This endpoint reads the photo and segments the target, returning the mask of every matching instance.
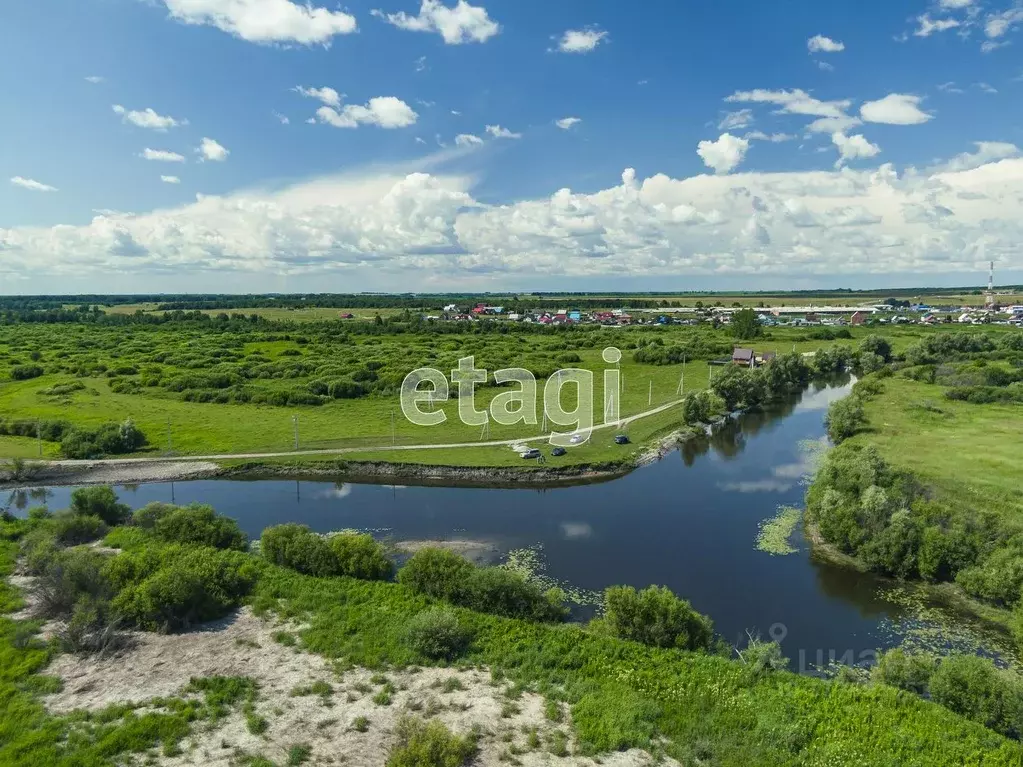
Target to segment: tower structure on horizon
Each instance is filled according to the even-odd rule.
[[[991,260],[990,265],[989,278],[985,302],[986,308],[993,309],[995,305],[994,278],[994,262]]]

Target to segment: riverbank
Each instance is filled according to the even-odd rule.
[[[669,427],[668,433],[647,442],[622,460],[554,466],[516,458],[523,466],[452,465],[418,462],[431,457],[446,458],[456,449],[470,460],[478,456],[472,447],[456,447],[440,452],[426,448],[384,452],[390,457],[399,457],[403,460],[378,460],[381,453],[367,451],[363,457],[350,457],[350,451],[268,456],[206,459],[199,457],[154,458],[72,461],[26,462],[19,480],[0,483],[0,489],[28,487],[44,484],[55,486],[86,485],[118,485],[210,479],[332,479],[349,482],[384,483],[399,481],[404,484],[479,487],[553,487],[611,480],[624,476],[639,467],[663,458],[685,441],[703,433],[702,429]]]

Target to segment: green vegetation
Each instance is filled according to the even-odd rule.
[[[882,338],[864,341],[884,364],[854,387],[853,406],[836,402],[829,413],[829,425],[846,422],[850,406],[860,412],[854,429],[841,429],[846,440],[826,457],[807,495],[807,521],[823,541],[856,558],[871,570],[902,578],[918,578],[931,582],[953,582],[966,594],[992,606],[1018,610],[1011,622],[1023,648],[1023,607],[1019,607],[1023,588],[1023,503],[1018,491],[1023,462],[1017,447],[1023,412],[1012,403],[1023,385],[1023,334],[1017,333],[953,333],[929,337],[894,353]]]
[[[431,660],[449,660],[463,653],[471,641],[471,633],[459,623],[457,614],[452,610],[441,608],[434,608],[418,614],[409,622],[406,632],[406,644],[415,652]]]
[[[459,465],[523,465],[509,448],[379,452],[385,446],[478,442],[480,430],[459,423],[456,398],[435,405],[448,419],[437,427],[418,427],[393,415],[401,382],[414,367],[429,366],[447,372],[471,354],[480,368],[525,367],[536,375],[541,386],[554,371],[567,365],[594,372],[596,421],[602,421],[604,346],[615,345],[626,352],[620,367],[624,383],[619,404],[624,417],[676,400],[680,375],[684,374],[688,393],[708,385],[708,360],[728,358],[736,341],[729,328],[714,325],[612,328],[589,325],[555,328],[482,319],[479,323],[434,322],[405,311],[413,299],[394,297],[395,309],[371,308],[386,318],[379,323],[332,320],[341,309],[253,304],[262,315],[238,313],[235,299],[224,297],[222,313],[198,299],[165,302],[160,314],[146,313],[147,305],[115,304],[130,314],[102,314],[90,304],[71,309],[44,299],[22,302],[0,319],[0,455],[12,457],[78,457],[165,452],[188,455],[290,451],[294,448],[297,422],[300,449],[367,449],[357,459]],[[558,466],[628,464],[646,441],[680,425],[680,411],[672,409],[632,424],[633,447],[614,446],[609,438],[597,438],[558,460]],[[867,338],[865,329],[761,328],[763,335],[755,341],[762,350],[806,352]],[[946,330],[915,326],[885,329],[891,348],[903,348],[919,338],[943,334]],[[491,440],[540,438],[539,424],[506,426],[491,423]],[[504,390],[491,379],[477,391],[477,406],[484,409]],[[36,378],[16,379],[11,372],[30,362],[44,371]],[[704,414],[689,413],[690,424],[710,419],[719,412],[713,405]],[[564,405],[571,408],[576,392],[568,386]],[[381,303],[378,298],[348,297],[367,303]],[[310,322],[293,322],[301,314]]]
[[[468,762],[477,751],[477,737],[474,733],[464,737],[455,736],[441,723],[435,720],[427,722],[412,717],[403,717],[398,724],[397,731],[398,743],[392,751],[386,763],[386,767],[460,767]]]
[[[790,538],[802,516],[801,510],[791,507],[781,507],[776,516],[761,523],[756,542],[757,549],[773,555],[786,555],[798,551],[790,544]]]
[[[1023,680],[1013,673],[1001,671],[985,659],[971,655],[958,655],[937,659],[925,655],[907,654],[900,650],[893,650],[882,655],[871,676],[873,681],[917,693],[929,695],[934,701],[963,716],[1017,740],[1023,732]]]
[[[605,594],[605,622],[608,629],[614,636],[656,647],[692,650],[705,650],[710,647],[713,634],[710,620],[694,610],[688,601],[678,598],[668,588],[652,586],[641,591],[628,587],[610,587]]]

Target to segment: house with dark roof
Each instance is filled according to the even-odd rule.
[[[753,367],[755,359],[754,349],[735,347],[733,351],[732,362],[737,365],[742,365],[748,367]]]

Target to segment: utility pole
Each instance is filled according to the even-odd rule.
[[[37,438],[38,454],[41,458],[43,454],[42,446],[41,433],[41,422],[37,420]]]
[[[649,408],[652,404],[652,378],[649,383],[648,396],[648,406]]]
[[[298,452],[299,446],[299,433],[298,416],[294,414],[293,418],[294,436],[294,450]]]
[[[391,427],[392,447],[395,446],[395,439],[396,441],[395,432],[395,419],[394,412],[392,409],[390,414],[391,420]]]
[[[167,452],[169,456],[173,453],[171,421],[168,417],[167,424]]]

